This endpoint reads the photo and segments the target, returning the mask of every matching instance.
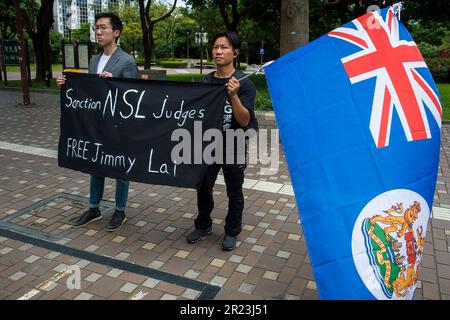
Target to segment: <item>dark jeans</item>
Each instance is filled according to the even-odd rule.
[[[244,198],[242,190],[242,186],[244,181],[244,171],[247,165],[240,165],[214,164],[209,166],[201,187],[197,191],[198,215],[195,221],[195,228],[203,230],[207,229],[212,226],[211,213],[214,207],[213,192],[213,187],[221,167],[222,168],[226,185],[227,193],[229,200],[228,211],[225,222],[225,233],[230,236],[236,236],[242,231],[242,217],[244,206]]]
[[[103,197],[105,178],[100,176],[91,175],[90,184],[90,193],[89,208],[98,208]],[[116,192],[115,196],[116,204],[116,210],[122,211],[125,209],[128,197],[129,181],[121,180],[116,178]]]

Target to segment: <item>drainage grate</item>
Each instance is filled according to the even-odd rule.
[[[60,193],[55,195],[34,204],[0,220],[0,227],[6,229],[14,231],[34,237],[51,241],[56,241],[70,234],[74,229],[70,227],[69,220],[87,208],[88,198],[66,193]],[[106,214],[114,209],[114,204],[102,201],[100,205],[102,212]]]

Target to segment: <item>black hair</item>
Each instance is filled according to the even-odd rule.
[[[123,23],[117,15],[113,13],[109,12],[105,13],[99,13],[95,15],[95,22],[102,18],[109,18],[110,22],[112,26],[113,30],[119,30],[120,32],[120,34],[123,30]]]
[[[226,37],[229,41],[232,46],[233,50],[240,49],[240,41],[238,35],[233,31],[224,31],[216,34],[213,39],[213,43],[215,43],[216,40],[221,37]]]

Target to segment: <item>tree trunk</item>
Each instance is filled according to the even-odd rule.
[[[238,26],[241,19],[244,14],[244,12],[239,12],[238,7],[238,1],[236,0],[232,0],[231,3],[231,14],[232,20],[230,21],[229,15],[227,9],[230,6],[229,1],[225,0],[218,0],[217,3],[220,12],[224,22],[225,27],[227,31],[232,31],[237,32]]]
[[[143,53],[145,54],[145,67],[146,69],[150,69],[154,51],[153,49],[154,45],[154,38],[153,34],[154,28],[154,24],[152,23],[150,23],[148,27],[148,51]],[[148,68],[147,66],[148,63]]]
[[[26,30],[32,40],[36,59],[36,81],[44,81],[46,71],[48,71],[51,78],[52,74],[51,55],[49,33],[54,20],[53,17],[53,6],[54,0],[41,0],[41,5],[37,17],[31,16],[24,10],[22,8],[21,13],[24,19]],[[36,27],[35,29],[33,21],[36,21]]]
[[[143,34],[142,40],[143,44],[145,61],[144,66],[145,69],[150,69],[153,51],[154,39],[153,35],[154,25],[159,22],[169,17],[175,9],[176,7],[177,0],[175,0],[171,9],[164,15],[159,18],[152,20],[150,17],[149,11],[151,3],[151,0],[148,0],[145,5],[144,0],[138,0],[139,6],[141,27]]]
[[[36,62],[36,81],[45,81],[45,75],[47,70],[52,78],[52,65],[50,52],[51,52],[49,40],[49,32],[47,31],[46,33],[38,32],[36,36],[32,38],[33,46],[35,52]]]
[[[140,0],[139,2],[138,0],[139,5],[140,17],[140,21],[142,33],[142,45],[144,52],[144,69],[150,69],[151,61],[151,46],[149,38],[149,27],[147,24],[145,12],[145,6],[144,1]]]
[[[282,55],[309,42],[309,4],[308,0],[281,0],[281,19],[280,42],[280,53]]]
[[[38,42],[34,48],[36,56],[36,80],[40,81],[44,81],[46,72],[47,70],[49,72],[49,76],[52,77],[51,54],[50,45],[50,41],[49,32],[51,28],[54,21],[53,16],[53,6],[54,0],[41,0],[41,6],[38,13],[36,21],[37,27],[36,33]],[[40,57],[38,60],[38,56],[37,51]]]
[[[150,69],[151,63],[151,56],[153,44],[153,27],[154,26],[150,25],[151,28],[148,27],[146,23],[141,21],[142,37],[142,44],[144,51],[144,69]]]

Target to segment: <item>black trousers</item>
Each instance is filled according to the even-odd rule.
[[[213,187],[217,178],[218,173],[222,167],[222,169],[226,185],[228,199],[229,199],[228,211],[225,222],[225,233],[230,236],[236,236],[242,231],[242,217],[244,206],[244,198],[242,190],[242,186],[244,181],[244,171],[247,165],[227,164],[214,164],[209,166],[201,187],[197,191],[198,215],[195,221],[195,228],[203,230],[207,229],[212,226],[211,213],[214,207],[213,191]]]

